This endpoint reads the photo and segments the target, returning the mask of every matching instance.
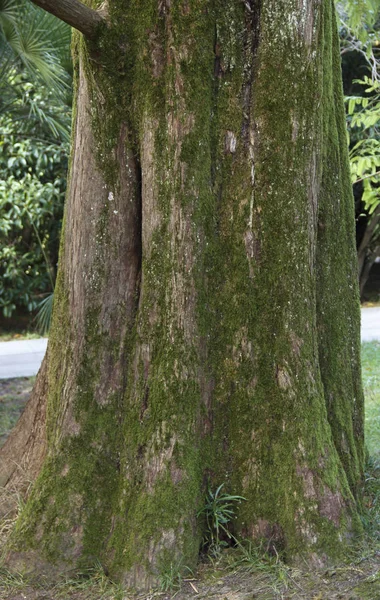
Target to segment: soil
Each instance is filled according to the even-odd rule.
[[[155,600],[324,600],[380,600],[380,549],[349,564],[341,564],[335,568],[307,570],[305,565],[302,569],[287,567],[281,563],[267,565],[264,560],[250,567],[250,571],[232,565],[230,556],[220,561],[219,565],[211,564],[201,566],[197,574],[182,580],[180,588],[169,592],[155,591],[138,595],[131,594],[117,586],[108,583],[105,577],[91,580],[78,580],[47,587],[43,585],[33,586],[24,585],[21,580],[14,585],[2,585],[0,572],[0,600]]]

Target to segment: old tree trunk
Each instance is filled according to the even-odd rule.
[[[336,24],[332,0],[109,0],[106,21],[95,43],[76,33],[74,45],[76,103],[71,167],[53,322],[47,355],[29,407],[2,452],[1,482],[9,487],[38,476],[10,543],[8,563],[50,573],[100,560],[111,574],[142,589],[154,583],[168,563],[193,566],[196,561],[205,523],[196,515],[203,503],[205,490],[224,484],[227,492],[243,495],[233,533],[241,538],[266,538],[289,559],[305,554],[316,557],[332,556],[359,531],[360,490],[363,467],[363,401],[360,380],[359,314],[353,207],[348,170]]]

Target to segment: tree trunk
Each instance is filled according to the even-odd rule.
[[[77,97],[69,188],[47,367],[39,375],[37,386],[47,385],[46,458],[11,541],[8,563],[55,573],[99,559],[112,575],[139,588],[150,587],[170,562],[195,565],[205,524],[197,516],[207,488],[224,484],[227,491],[244,496],[234,528],[235,535],[251,539],[265,538],[291,560],[301,551],[315,557],[332,556],[359,528],[358,514],[363,467],[363,399],[360,384],[359,308],[354,235],[354,209],[349,180],[335,15],[332,0],[231,0],[227,1],[109,0],[108,26],[95,49],[77,35],[74,47]]]
[[[380,246],[376,246],[377,238],[376,230],[380,219],[380,205],[375,210],[373,214],[368,217],[365,231],[361,242],[358,251],[359,288],[361,298],[372,267],[376,259],[376,257],[380,255]]]

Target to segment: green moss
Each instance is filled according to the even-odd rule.
[[[325,36],[324,59],[332,67],[324,72],[324,93],[322,109],[324,114],[323,133],[324,144],[322,188],[320,193],[317,268],[317,283],[319,291],[317,302],[317,319],[319,335],[319,357],[329,420],[335,444],[347,476],[353,494],[358,498],[361,489],[364,457],[363,430],[363,393],[361,387],[360,360],[360,316],[359,293],[357,282],[357,262],[355,242],[354,206],[350,181],[344,117],[342,85],[340,76],[339,43],[334,12],[330,18],[328,32]]]
[[[224,174],[216,178],[219,237],[210,252],[209,263],[213,272],[212,288],[216,293],[204,323],[214,318],[208,331],[218,332],[209,356],[216,379],[214,398],[216,456],[225,455],[227,446],[231,458],[229,463],[214,464],[214,471],[230,480],[231,490],[248,498],[242,507],[238,526],[243,535],[250,535],[258,520],[268,522],[267,535],[278,532],[277,544],[285,544],[289,555],[296,553],[301,540],[309,539],[310,547],[327,548],[332,555],[338,548],[340,533],[351,526],[343,515],[346,510],[355,522],[351,529],[359,527],[345,473],[331,444],[331,431],[327,423],[323,389],[316,357],[318,350],[312,329],[316,302],[315,257],[310,257],[309,248],[315,245],[316,231],[310,232],[310,172],[314,153],[322,145],[320,102],[313,90],[320,89],[320,68],[318,61],[311,59],[321,48],[306,46],[289,18],[289,30],[281,26],[284,10],[278,6],[261,10],[261,37],[251,100],[255,185],[251,190],[251,161],[240,132],[245,116],[241,109],[237,111],[235,102],[244,81],[244,69],[237,58],[224,76],[223,87],[218,93],[219,122],[220,126],[219,156],[223,156],[226,130],[234,132],[237,141],[235,152],[226,155],[215,171]],[[345,507],[338,525],[320,515],[330,493],[341,494]],[[288,54],[291,45],[292,61],[282,62],[279,58]],[[249,233],[248,248],[241,243]],[[276,75],[281,61],[281,79]],[[315,489],[306,489],[310,479]],[[316,164],[317,178],[322,166]],[[252,252],[252,261],[246,258]]]
[[[334,555],[343,544],[339,542],[358,528],[356,508],[351,492],[361,472],[360,446],[352,432],[361,425],[359,369],[356,357],[335,325],[336,309],[327,311],[332,302],[332,285],[341,284],[346,292],[352,282],[352,263],[341,265],[353,252],[352,225],[343,185],[327,173],[326,163],[343,172],[345,157],[340,155],[343,116],[335,113],[331,68],[338,69],[330,56],[331,4],[327,0],[315,14],[314,29],[320,32],[307,44],[307,24],[298,13],[299,1],[254,6],[254,16],[241,3],[216,1],[212,8],[198,0],[168,5],[151,0],[113,1],[110,8],[109,27],[100,34],[100,56],[82,42],[77,46],[88,83],[97,164],[106,185],[117,192],[121,167],[115,152],[122,126],[127,128],[126,147],[143,162],[142,144],[148,127],[154,138],[152,184],[142,199],[142,230],[151,217],[155,225],[144,240],[137,317],[123,324],[119,339],[102,325],[110,261],[115,255],[108,210],[102,210],[93,233],[101,241],[92,265],[98,281],[88,294],[82,339],[76,339],[75,323],[69,313],[69,297],[61,275],[53,336],[55,347],[68,339],[67,348],[51,366],[49,457],[16,532],[16,540],[42,549],[50,559],[85,562],[100,557],[112,574],[127,582],[150,585],[169,564],[195,564],[202,534],[196,514],[202,503],[205,486],[225,483],[225,490],[244,496],[236,523],[236,534],[249,538],[265,536],[292,558],[300,549]],[[331,200],[337,190],[346,229],[335,236]],[[112,388],[113,369],[123,370],[120,387]],[[325,228],[318,232],[313,192],[319,203],[319,219]],[[63,375],[77,368],[69,390]],[[348,452],[337,440],[344,431]],[[67,437],[61,437],[60,420],[65,421]],[[338,257],[338,244],[350,247]],[[330,282],[329,269],[341,273]],[[351,410],[354,395],[358,402],[357,412]],[[126,311],[122,297],[116,310]],[[316,189],[322,172],[322,192]]]
[[[38,548],[45,560],[74,567],[82,563],[87,565],[100,557],[110,528],[119,476],[120,428],[116,425],[121,416],[120,395],[115,393],[102,398],[95,392],[99,382],[100,365],[104,355],[113,352],[113,344],[99,328],[99,309],[92,309],[87,315],[86,332],[80,369],[74,383],[71,414],[67,414],[67,392],[61,366],[58,380],[49,382],[54,393],[48,400],[48,421],[51,434],[49,438],[49,454],[26,507],[18,523],[12,543],[14,548]],[[67,346],[65,369],[73,369],[70,345],[66,339]],[[58,424],[62,419],[67,434],[62,438]],[[49,374],[50,378],[57,376],[52,365]],[[59,312],[56,308],[55,317],[57,323]],[[78,544],[81,549],[80,557],[77,554]],[[51,351],[55,350],[53,337]]]

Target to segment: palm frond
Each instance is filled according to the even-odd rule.
[[[66,91],[70,83],[70,79],[67,68],[68,64],[67,55],[71,32],[70,27],[52,15],[23,0],[17,2],[17,9],[15,13],[14,0],[0,0],[0,2],[8,3],[8,16],[0,20],[1,27],[0,44],[0,57],[12,53],[15,59],[26,68],[33,78],[38,79],[49,86],[58,93],[62,93]],[[8,18],[10,13],[13,18]]]
[[[36,324],[38,332],[42,335],[44,335],[48,333],[50,326],[53,306],[54,298],[54,290],[40,302],[38,306],[38,311],[36,317]]]
[[[17,22],[18,13],[17,8],[17,0],[0,0],[0,26],[3,27],[4,25],[11,24],[15,25]]]
[[[0,0],[0,115],[12,114],[12,120],[20,122],[20,132],[25,132],[26,127],[31,133],[37,125],[41,126],[48,137],[68,142],[70,127],[70,99],[71,69],[69,53],[71,28],[52,15],[42,10],[25,0]]]

